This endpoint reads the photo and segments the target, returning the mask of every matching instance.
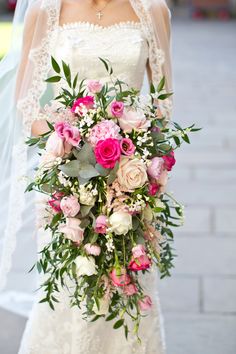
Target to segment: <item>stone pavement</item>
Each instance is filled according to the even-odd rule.
[[[176,246],[178,257],[172,278],[162,281],[160,285],[161,299],[165,317],[168,354],[236,354],[236,348],[236,230],[236,102],[235,98],[236,90],[236,23],[198,22],[177,19],[173,23],[175,80],[175,120],[186,126],[194,122],[205,129],[192,139],[192,145],[177,154],[178,161],[170,188],[186,204],[186,224],[176,235]],[[19,341],[24,325],[24,319],[0,311],[1,330],[0,335],[0,354],[16,354]]]

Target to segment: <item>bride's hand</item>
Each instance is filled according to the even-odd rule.
[[[40,119],[42,120],[35,120],[32,124],[31,128],[31,132],[32,136],[38,137],[38,136],[48,132],[49,130],[48,124],[47,124],[46,120]]]

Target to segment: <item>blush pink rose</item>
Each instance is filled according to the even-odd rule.
[[[90,134],[88,140],[90,144],[94,147],[95,147],[97,143],[101,140],[104,140],[109,138],[118,139],[118,141],[121,137],[119,133],[120,132],[120,128],[116,123],[111,120],[105,120],[97,124],[91,129]]]
[[[146,253],[145,246],[143,245],[139,244],[135,246],[132,249],[132,253],[134,258],[138,258],[147,254]]]
[[[124,268],[121,269],[120,274],[118,274],[117,270],[114,268],[110,274],[110,275],[113,285],[120,287],[123,287],[129,284],[131,280],[130,276],[127,273],[126,269]]]
[[[80,205],[78,201],[78,198],[72,195],[70,196],[63,197],[60,203],[60,207],[63,213],[66,217],[73,217],[77,215],[79,213],[80,209]]]
[[[163,170],[158,179],[157,178],[157,182],[160,186],[160,191],[162,192],[164,191],[168,181],[168,172],[167,170]]]
[[[101,247],[98,245],[89,243],[85,245],[84,248],[86,252],[88,255],[99,256],[101,253]]]
[[[60,138],[65,140],[65,142],[73,146],[77,146],[80,143],[81,139],[80,133],[77,127],[72,126],[69,124],[65,122],[57,122],[55,125],[55,130]]]
[[[151,161],[151,163],[148,167],[147,172],[149,176],[156,180],[159,178],[163,169],[164,162],[162,158],[158,157],[154,157]]]
[[[117,161],[119,161],[121,154],[121,152],[119,140],[111,138],[107,138],[109,139],[99,141],[96,146],[95,149],[95,154],[96,160],[99,164],[105,168],[114,168],[115,165]]]
[[[123,115],[119,118],[119,124],[122,130],[126,133],[131,133],[133,129],[134,130],[139,131],[146,131],[151,126],[151,122],[147,119],[143,112],[139,112],[134,110],[124,110],[124,111]]]
[[[138,291],[138,290],[135,284],[131,283],[129,284],[125,286],[124,285],[123,291],[126,296],[131,296],[135,295]]]
[[[111,105],[111,112],[114,117],[119,118],[123,115],[124,109],[124,103],[120,101],[114,101]]]
[[[103,86],[101,82],[97,80],[88,80],[87,83],[87,87],[89,91],[90,92],[94,94],[100,92]]]
[[[132,258],[132,259],[129,264],[128,268],[131,270],[137,272],[135,271],[145,270],[149,269],[151,265],[151,261],[147,255],[143,255],[137,258]]]
[[[142,311],[149,311],[147,310],[151,309],[152,305],[152,301],[150,297],[146,295],[144,298],[139,300],[138,303],[139,309]]]
[[[77,114],[82,115],[83,113],[83,109],[84,107],[88,110],[93,108],[94,106],[94,97],[92,96],[84,96],[86,97],[79,98],[75,101],[71,109],[72,112]]]
[[[156,183],[150,183],[148,187],[148,191],[149,195],[154,196],[155,196],[158,191],[159,191],[160,187],[160,185]]]
[[[70,153],[72,149],[72,145],[70,144],[69,144],[59,137],[57,133],[55,132],[53,132],[49,137],[46,143],[46,147],[45,148],[47,152],[52,154],[56,157],[64,157],[65,155]]]
[[[68,239],[74,242],[78,245],[80,245],[82,242],[84,238],[84,231],[80,226],[81,222],[82,221],[76,218],[67,218],[66,220],[66,224],[60,226],[59,228],[59,232],[63,233],[67,239]]]
[[[171,171],[176,162],[174,151],[171,151],[169,154],[162,157],[164,161],[164,167],[168,170],[166,171]]]
[[[105,215],[101,215],[99,216],[98,216],[96,220],[95,231],[97,233],[102,234],[106,233],[106,231],[108,226],[107,217]]]
[[[136,148],[131,139],[127,138],[123,138],[120,143],[121,149],[121,151],[124,155],[129,156],[134,154]]]
[[[61,213],[62,211],[60,206],[61,200],[64,195],[64,193],[60,192],[55,192],[52,196],[50,200],[49,199],[48,203],[53,210],[53,211],[57,213]]]

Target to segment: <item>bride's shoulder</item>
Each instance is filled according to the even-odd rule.
[[[162,16],[165,20],[169,20],[170,16],[171,18],[171,13],[169,8],[165,0],[142,0],[145,1],[146,5],[153,14],[158,14]]]

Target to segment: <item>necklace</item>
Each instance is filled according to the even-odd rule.
[[[104,6],[100,9],[96,6],[94,4],[94,0],[93,3],[93,7],[96,11],[96,15],[99,21],[101,20],[104,15],[103,12],[110,2],[112,0],[108,0],[105,5],[106,6]]]

